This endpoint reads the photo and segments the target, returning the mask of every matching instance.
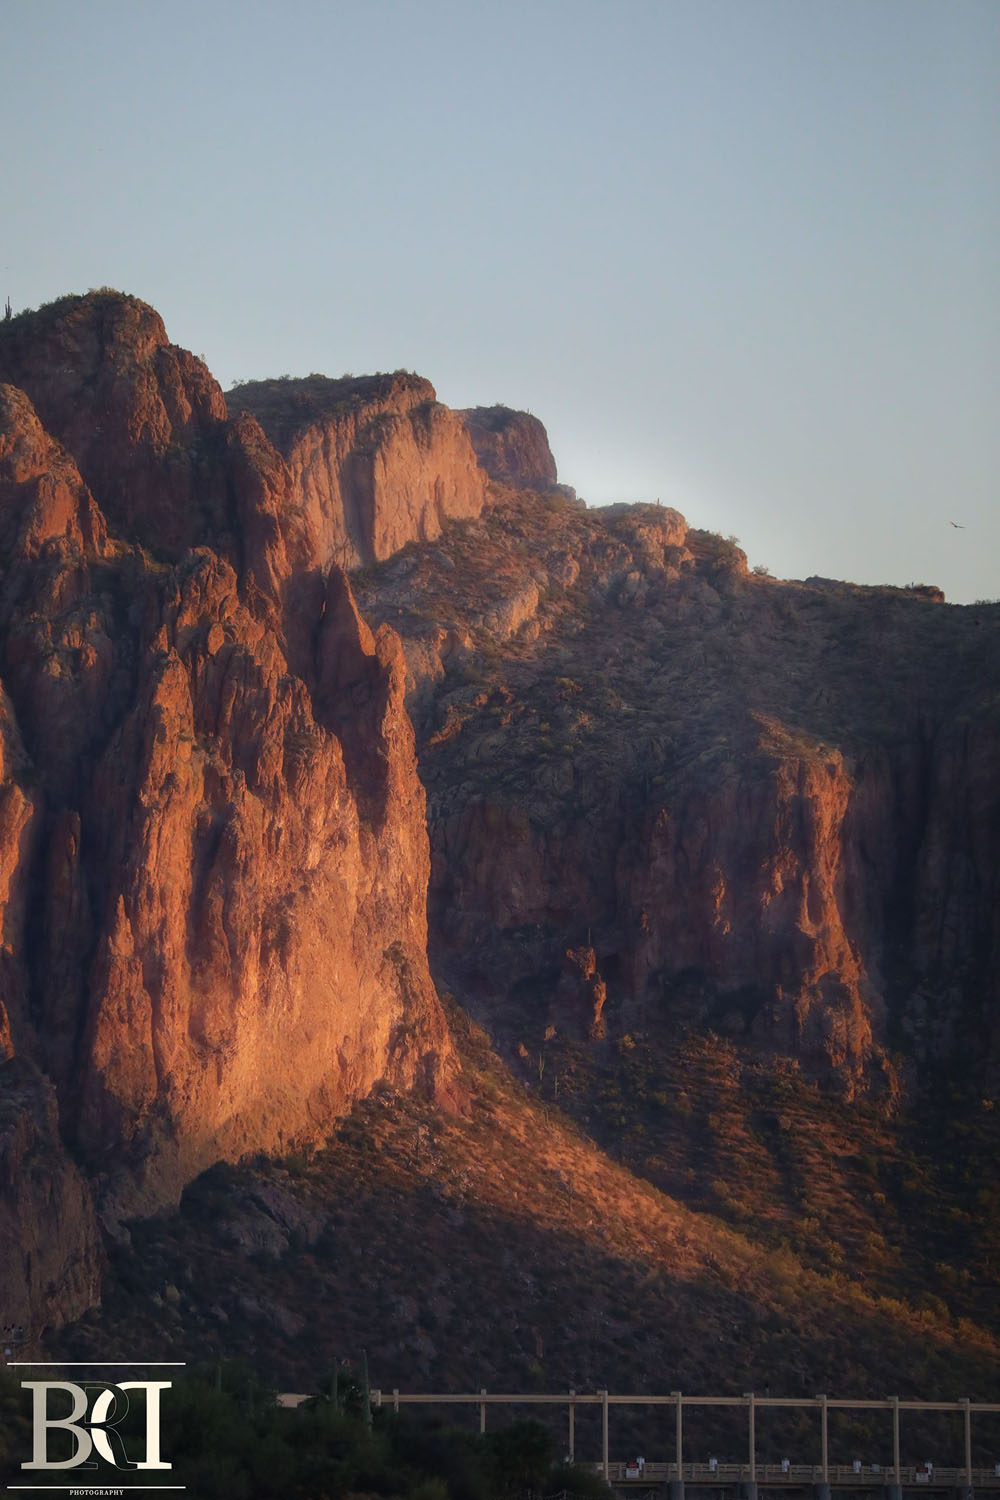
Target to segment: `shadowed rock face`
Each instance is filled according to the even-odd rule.
[[[4,1268],[2,1304],[3,1330],[14,1330],[17,1343],[37,1332],[42,1322],[55,1327],[80,1316],[98,1301],[104,1257],[91,1190],[80,1170],[67,1153],[58,1131],[58,1112],[53,1089],[35,1066],[20,1057],[0,1065],[0,1263]]]
[[[996,1068],[1000,726],[993,685],[1000,667],[1000,609],[947,607],[933,591],[784,583],[750,575],[735,544],[688,528],[675,512],[651,505],[584,511],[557,496],[502,493],[478,524],[457,531],[405,572],[391,562],[361,586],[365,612],[396,621],[410,662],[432,841],[431,955],[440,979],[468,998],[512,1057],[556,1053],[558,1036],[595,1043],[595,977],[604,985],[599,1024],[611,1043],[627,1033],[705,1027],[760,1055],[782,1057],[847,1097],[898,1093],[902,1052],[919,1072],[945,1054]],[[566,954],[594,954],[578,977]]]
[[[183,1184],[210,1162],[324,1137],[332,1119],[382,1078],[449,1099],[452,1049],[427,968],[425,901],[430,860],[398,639],[386,626],[373,634],[359,617],[345,576],[325,560],[287,467],[249,416],[229,422],[219,389],[198,361],[168,345],[158,316],[135,300],[98,293],[13,319],[0,334],[0,527],[0,875],[5,901],[0,962],[0,1040],[4,1056],[38,1070],[36,1124],[6,1136],[7,1208],[13,1219],[10,1295],[19,1321],[49,1322],[79,1311],[94,1291],[96,1243],[90,1187],[67,1158],[52,1179],[61,1203],[46,1265],[76,1266],[66,1296],[45,1301],[25,1224],[42,1209],[19,1180],[18,1162],[41,1150],[60,1159],[60,1133],[94,1185],[106,1223],[176,1201]]]

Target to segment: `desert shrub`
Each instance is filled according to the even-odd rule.
[[[586,1500],[611,1500],[614,1492],[599,1474],[575,1465],[562,1464],[555,1467],[550,1473],[545,1485],[546,1491],[564,1491],[570,1494],[582,1497]]]

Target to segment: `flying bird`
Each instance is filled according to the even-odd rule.
[[[956,529],[966,529],[965,525],[961,525],[952,521],[949,521],[949,525]]]

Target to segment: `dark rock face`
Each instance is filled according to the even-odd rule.
[[[513,1035],[549,1024],[588,1033],[592,1009],[579,984],[575,1024],[567,1007],[566,952],[592,950],[606,993],[601,1022],[611,1037],[675,1016],[787,1058],[848,1096],[899,1090],[898,1049],[924,1060],[996,1032],[1000,725],[990,684],[1000,668],[1000,610],[943,607],[933,591],[795,585],[747,575],[745,556],[731,541],[688,530],[677,513],[649,505],[586,512],[512,495],[484,516],[475,537],[454,536],[445,575],[432,554],[398,581],[391,566],[365,586],[362,607],[398,620],[408,657],[425,668],[416,700],[432,840],[432,954],[442,978]],[[424,623],[446,588],[447,634]],[[483,628],[516,602],[511,630]]]
[[[398,639],[390,629],[368,630],[336,565],[325,575],[287,467],[250,417],[228,422],[220,391],[199,361],[167,344],[159,318],[141,303],[104,294],[63,303],[4,324],[0,344],[0,385],[0,874],[6,899],[0,966],[0,1038],[5,1056],[38,1070],[31,1109],[5,1139],[7,1235],[27,1256],[11,1260],[9,1320],[38,1327],[76,1314],[93,1298],[98,1267],[92,1186],[106,1223],[175,1202],[184,1183],[212,1161],[322,1138],[334,1118],[382,1078],[448,1099],[453,1051],[427,968],[425,898],[430,860]],[[61,1226],[42,1258],[31,1247],[47,1201]],[[86,1167],[87,1181],[65,1154],[60,1137]],[[49,1289],[62,1256],[64,1294]],[[27,1083],[4,1095],[13,1114]],[[47,1188],[32,1162],[46,1162]]]
[[[104,1257],[90,1188],[59,1139],[57,1106],[52,1088],[32,1064],[14,1059],[0,1066],[0,1262],[4,1267],[2,1309],[4,1337],[16,1346],[36,1334],[42,1321],[53,1327],[74,1319],[98,1301]]]

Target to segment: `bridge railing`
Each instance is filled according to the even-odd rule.
[[[836,1487],[871,1489],[898,1484],[907,1488],[956,1488],[968,1483],[966,1469],[959,1467],[935,1466],[930,1474],[922,1472],[915,1466],[900,1466],[898,1481],[894,1470],[883,1465],[828,1465],[826,1479],[821,1465],[789,1463],[787,1469],[780,1464],[756,1463],[752,1471],[749,1463],[674,1463],[646,1461],[637,1475],[634,1463],[609,1461],[607,1478],[614,1483],[636,1482],[654,1485],[679,1480],[698,1485],[721,1487],[755,1481],[762,1487],[817,1485],[824,1482]],[[972,1469],[972,1488],[1000,1489],[1000,1476],[992,1469]],[[586,1462],[580,1466],[597,1474],[603,1473],[602,1462]]]
[[[973,1417],[1000,1413],[1000,1402],[928,1401],[890,1396],[884,1398],[776,1397],[748,1392],[738,1395],[686,1395],[677,1390],[666,1394],[621,1394],[602,1389],[595,1392],[489,1392],[483,1387],[478,1392],[436,1393],[373,1390],[372,1399],[375,1406],[390,1405],[397,1412],[402,1404],[478,1406],[480,1432],[486,1432],[489,1407],[539,1406],[566,1408],[569,1459],[574,1459],[576,1415],[585,1408],[600,1407],[602,1460],[594,1468],[619,1482],[687,1479],[696,1484],[761,1482],[774,1487],[811,1483],[871,1490],[892,1484],[936,1489],[951,1484],[1000,1490],[1000,1469],[973,1469]],[[637,1466],[611,1462],[609,1421],[612,1411],[625,1405],[672,1410],[673,1440],[664,1444],[675,1456],[675,1463],[646,1464],[637,1474],[624,1472]],[[743,1408],[747,1415],[746,1463],[684,1463],[683,1414],[693,1408]],[[819,1422],[818,1464],[762,1464],[757,1459],[757,1414],[778,1409],[816,1412]],[[902,1464],[901,1422],[924,1412],[962,1416],[965,1463],[960,1467],[933,1469]],[[883,1412],[887,1427],[881,1442],[892,1463],[836,1465],[830,1463],[829,1420],[830,1412]]]

